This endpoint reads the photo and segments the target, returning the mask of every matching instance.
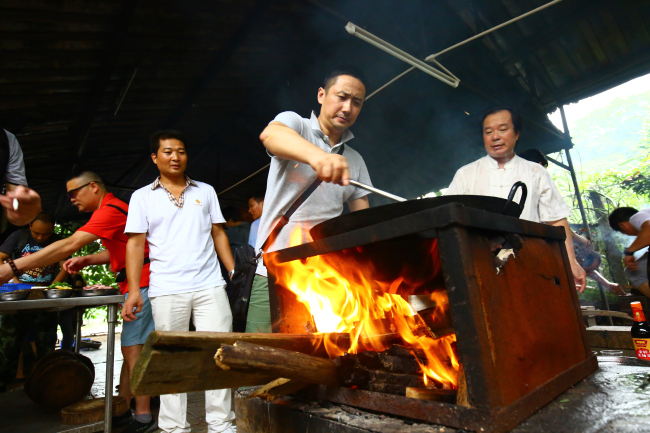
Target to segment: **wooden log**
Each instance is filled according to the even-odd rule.
[[[435,338],[441,338],[455,333],[455,329],[453,328],[442,328],[440,329],[432,330],[432,332]]]
[[[403,387],[411,386],[412,387],[424,387],[423,379],[421,375],[406,374],[389,372],[380,370],[371,370],[360,367],[356,367],[351,369],[339,369],[339,375],[342,383],[348,386],[356,386],[363,389],[368,389],[371,384],[391,384],[400,385]]]
[[[279,347],[304,353],[320,355],[325,353],[322,347],[322,337],[308,334],[234,333],[200,332],[174,332],[154,331],[150,335],[137,362],[131,379],[132,389],[136,395],[155,395],[256,385],[263,385],[279,376],[260,371],[246,372],[228,372],[215,368],[214,354],[222,344],[232,344],[237,341],[245,341],[268,346]],[[344,341],[348,335],[336,335],[332,337]]]
[[[415,374],[420,373],[421,369],[414,357],[406,358],[398,356],[384,354],[384,355],[378,357],[379,361],[380,361],[383,368],[388,371],[402,373],[411,374]]]
[[[234,370],[245,371],[258,371],[278,377],[294,379],[309,383],[335,385],[339,383],[337,368],[334,362],[330,360],[283,349],[238,341],[233,345],[221,345],[214,357],[219,366],[223,364]]]
[[[383,393],[388,394],[400,395],[404,395],[406,391],[406,386],[402,384],[380,383],[370,383],[368,386],[368,390],[371,391]]]
[[[103,397],[77,402],[62,408],[60,412],[62,423],[69,425],[77,425],[86,424],[103,420],[104,416],[104,405],[105,401]],[[113,396],[113,416],[124,414],[129,408],[125,399],[120,396]]]
[[[418,314],[434,334],[437,335],[439,334],[441,330],[452,328],[451,321],[447,313],[443,315],[439,314],[434,315],[437,309],[436,307],[418,311]]]
[[[395,345],[383,352],[376,352],[368,351],[357,354],[347,354],[341,357],[337,358],[336,362],[340,367],[343,376],[354,374],[353,369],[360,368],[370,370],[381,370],[398,373],[417,375],[421,374],[421,369],[413,354],[414,353],[424,356],[420,351],[410,349],[402,346]]]
[[[419,375],[396,373],[377,370],[373,370],[369,372],[369,379],[370,383],[388,383],[404,385],[406,387],[423,387],[424,385],[422,375]]]
[[[288,394],[292,394],[310,385],[310,384],[303,382],[286,378],[279,378],[259,387],[249,394],[246,398],[253,398],[257,397],[269,401],[271,401],[277,398]]]
[[[146,343],[159,350],[169,347],[173,350],[186,349],[202,350],[207,346],[214,349],[213,353],[223,344],[231,345],[238,341],[247,342],[266,346],[282,348],[308,354],[327,356],[322,346],[323,335],[305,334],[246,333],[197,332],[153,331]],[[349,339],[348,334],[329,334],[330,338],[344,345]]]
[[[456,405],[466,407],[471,407],[469,399],[466,376],[465,371],[463,365],[460,365],[458,375],[458,385],[456,397]]]
[[[440,401],[452,403],[456,400],[456,390],[432,388],[406,387],[405,394],[406,398],[420,399],[418,400]]]

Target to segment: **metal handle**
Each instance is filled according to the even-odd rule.
[[[366,190],[377,194],[398,202],[402,202],[407,201],[407,199],[387,192],[354,180],[349,180],[349,183],[352,185]]]
[[[518,189],[521,189],[521,196],[518,205],[522,211],[526,201],[527,195],[527,188],[525,183],[520,181],[516,181],[512,186],[508,196],[507,201],[504,207],[503,211],[504,213],[511,203],[514,202],[514,197]]]

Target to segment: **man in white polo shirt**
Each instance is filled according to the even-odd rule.
[[[234,271],[234,261],[226,234],[221,225],[224,221],[214,189],[210,185],[193,180],[186,176],[187,157],[185,144],[180,132],[168,130],[155,133],[152,137],[151,158],[161,174],[154,182],[134,192],[131,198],[125,231],[129,237],[126,249],[127,281],[135,277],[138,282],[143,263],[145,242],[149,243],[150,273],[149,293],[156,330],[167,331],[188,331],[191,315],[197,331],[229,332],[232,328],[232,317],[217,257],[221,260],[230,277]],[[230,389],[206,391],[206,420],[209,433],[235,432]],[[191,431],[186,416],[187,403],[185,394],[161,395],[158,425],[162,431],[178,433]],[[135,314],[142,306],[138,285],[129,283],[129,295],[122,309],[122,315],[125,321],[135,320]]]
[[[348,144],[355,137],[349,129],[354,125],[365,101],[366,89],[362,76],[357,70],[334,70],[328,74],[317,93],[317,101],[321,106],[318,116],[312,112],[310,118],[304,118],[297,113],[288,111],[280,113],[265,128],[259,136],[271,158],[263,209],[255,245],[257,251],[271,252],[288,247],[295,230],[300,230],[302,243],[312,241],[308,230],[318,223],[341,215],[346,203],[351,212],[369,208],[368,192],[349,185],[350,178],[366,184],[371,184],[366,165],[361,155]],[[262,260],[259,260],[252,286],[245,332],[271,332],[271,318],[267,270]],[[290,218],[286,225],[270,239],[275,226],[293,204],[317,178],[323,181],[305,200]]]

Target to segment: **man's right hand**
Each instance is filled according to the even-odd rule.
[[[625,255],[623,259],[624,266],[628,269],[632,271],[634,271],[638,270],[638,264],[635,259],[634,256],[630,255]]]
[[[25,225],[31,222],[41,210],[41,200],[40,196],[36,191],[24,186],[12,186],[8,188],[6,195],[0,197],[0,206],[5,208],[8,221],[13,224],[19,226]],[[15,203],[18,207],[14,207]]]
[[[313,160],[310,164],[312,168],[316,171],[318,178],[325,182],[330,182],[345,186],[349,184],[349,171],[347,159],[339,154],[332,154],[323,152],[323,153]]]
[[[63,269],[67,272],[71,274],[76,274],[87,265],[85,256],[80,256],[78,257],[74,257],[69,259],[65,261],[63,265]]]
[[[143,302],[139,290],[136,292],[129,292],[129,293],[125,302],[123,305],[121,313],[123,319],[128,322],[137,320],[136,314],[141,311],[143,307]]]

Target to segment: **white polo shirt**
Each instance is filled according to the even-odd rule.
[[[256,251],[260,251],[279,218],[283,215],[303,192],[316,178],[316,173],[309,165],[271,155],[271,159],[264,202],[264,210],[261,217],[256,242]],[[342,215],[345,203],[367,196],[369,192],[351,185],[343,186],[323,181],[295,212],[272,244],[268,246],[267,251],[275,251],[290,246],[291,237],[296,229],[300,230],[302,243],[311,241],[310,228],[321,222]],[[336,153],[339,149],[339,144],[346,144],[342,154],[348,161],[350,178],[371,186],[371,181],[363,158],[347,142],[355,137],[348,129],[342,137],[340,142],[330,148],[328,137],[322,132],[316,115],[312,112],[309,119],[303,118],[296,113],[287,111],[277,115],[273,121],[281,123],[295,131],[305,139],[324,151],[330,153]],[[260,259],[256,273],[266,277],[267,271]]]
[[[220,269],[211,233],[212,225],[225,222],[220,209],[216,193],[213,187],[205,183],[191,180],[189,186],[185,189],[183,206],[179,207],[170,199],[165,189],[161,186],[154,188],[155,182],[134,192],[130,201],[125,233],[146,233],[146,239],[149,244],[150,272],[149,297],[196,291],[225,285]]]

